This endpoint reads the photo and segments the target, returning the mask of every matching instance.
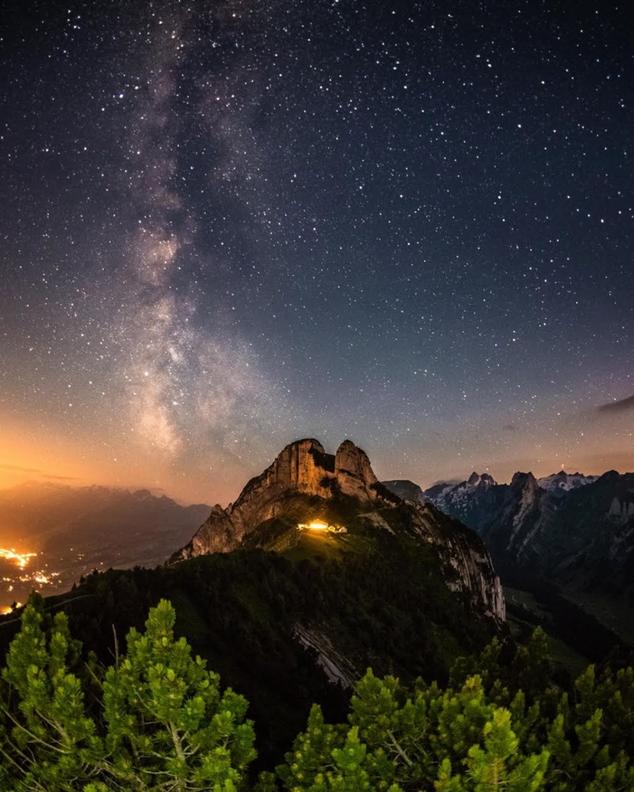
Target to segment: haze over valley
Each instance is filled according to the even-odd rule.
[[[162,563],[179,545],[183,543],[207,516],[210,507],[201,504],[184,507],[163,495],[158,497],[145,490],[132,491],[95,486],[78,488],[57,484],[32,482],[0,491],[0,607],[7,612],[14,603],[24,603],[32,590],[50,594],[67,590],[85,574],[114,567],[124,568],[139,565],[153,566]]]

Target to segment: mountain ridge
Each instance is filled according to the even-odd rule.
[[[393,534],[400,519],[399,528],[436,547],[451,585],[464,592],[497,619],[504,620],[504,602],[500,584],[487,550],[475,534],[456,521],[450,521],[430,504],[413,504],[403,500],[377,479],[366,453],[349,440],[342,442],[334,454],[327,453],[321,443],[313,438],[304,438],[287,445],[261,474],[249,480],[236,500],[225,509],[216,505],[189,543],[170,557],[170,563],[216,552],[232,552],[249,540],[249,546],[258,546],[257,531],[266,524],[292,512],[298,523],[308,521],[305,514],[323,517],[330,511],[335,521],[352,510],[361,530],[380,530]]]
[[[440,484],[423,491],[422,498],[435,504],[440,510],[465,522],[482,537],[507,585],[526,586],[536,592],[555,585],[566,596],[581,606],[628,642],[634,642],[634,631],[631,627],[634,603],[634,474],[608,471],[599,477],[561,471],[538,479],[532,473],[516,472],[509,484],[476,483],[474,478],[446,487]]]

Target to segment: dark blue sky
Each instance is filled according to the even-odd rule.
[[[347,435],[366,448],[381,476],[408,476],[422,483],[487,467],[502,479],[521,466],[545,473],[562,466],[596,469],[634,466],[634,407],[599,412],[599,405],[633,395],[634,304],[632,134],[634,123],[633,21],[624,4],[520,2],[502,3],[194,0],[180,3],[8,2],[3,12],[1,169],[0,416],[6,457],[0,464],[40,468],[80,479],[150,484],[189,497],[226,500],[292,438],[314,434],[332,447]]]

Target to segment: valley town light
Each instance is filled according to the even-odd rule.
[[[5,549],[0,549],[0,558],[2,558],[15,562],[20,569],[24,569],[29,562],[30,558],[35,557],[37,553],[26,553],[20,554],[13,550]]]

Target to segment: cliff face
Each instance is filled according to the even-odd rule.
[[[378,482],[372,468],[368,457],[364,451],[357,447],[349,440],[345,440],[337,450],[335,458],[335,478],[339,491],[343,494],[365,502],[376,500],[378,496],[376,486]]]
[[[353,513],[369,531],[393,531],[394,517],[397,511],[399,529],[435,547],[449,587],[467,594],[478,609],[500,620],[505,618],[503,594],[489,555],[482,542],[474,532],[428,505],[406,502],[392,493],[378,481],[366,453],[349,440],[343,442],[334,455],[327,453],[316,439],[304,439],[286,446],[271,465],[261,474],[248,482],[235,502],[225,509],[215,505],[209,517],[186,546],[172,557],[173,562],[216,552],[229,552],[238,548],[248,539],[250,545],[258,545],[268,549],[265,538],[258,542],[259,535],[264,536],[263,525],[275,519],[287,517],[299,501],[310,499],[313,509],[337,509],[338,504],[346,504],[347,514]]]
[[[414,523],[423,538],[435,545],[447,571],[453,570],[454,575],[447,574],[447,585],[454,590],[469,592],[475,602],[482,603],[487,611],[503,621],[506,616],[505,601],[500,579],[495,572],[491,557],[484,544],[474,532],[456,520],[449,519],[430,504],[415,506]]]
[[[248,482],[235,502],[224,509],[217,504],[192,540],[176,557],[182,559],[212,552],[228,552],[237,548],[245,537],[262,523],[281,514],[287,506],[288,496],[294,494],[314,496],[327,500],[338,494],[351,496],[366,504],[379,498],[374,486],[377,482],[367,455],[347,439],[340,445],[335,455],[326,453],[320,442],[314,439],[303,439],[286,446],[269,467],[261,474]]]

